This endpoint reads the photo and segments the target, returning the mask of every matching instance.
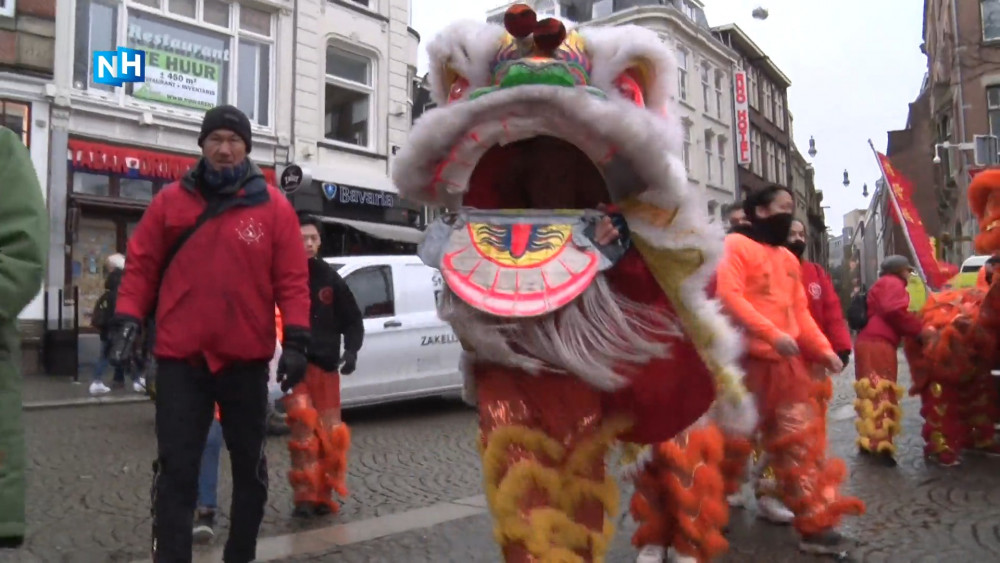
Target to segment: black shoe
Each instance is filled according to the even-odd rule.
[[[315,506],[314,511],[315,516],[321,517],[322,516],[327,516],[333,512],[332,508],[326,503],[320,503]]]
[[[811,554],[824,555],[832,555],[841,558],[846,558],[852,542],[834,529],[831,528],[824,531],[814,534],[803,535],[800,540],[799,547],[800,551]]]
[[[24,540],[24,536],[15,536],[13,537],[0,537],[0,549],[17,549],[23,546]]]
[[[877,462],[880,465],[887,467],[896,467],[898,464],[894,457],[891,453],[887,452],[881,452],[877,454],[873,454],[873,460]]]
[[[316,515],[316,507],[313,503],[305,502],[295,505],[292,516],[296,518],[311,518]]]
[[[200,510],[196,512],[193,530],[193,539],[195,543],[209,543],[215,536],[215,512],[208,510],[204,511]]]

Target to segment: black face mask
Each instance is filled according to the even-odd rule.
[[[786,244],[794,216],[790,213],[778,213],[765,218],[756,218],[753,222],[753,230],[758,241],[773,246],[782,246]]]
[[[795,256],[801,259],[806,249],[806,245],[805,241],[796,240],[790,243],[787,243],[786,246]]]

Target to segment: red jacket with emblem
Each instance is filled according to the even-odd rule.
[[[183,180],[164,187],[151,201],[127,246],[127,264],[117,298],[116,314],[143,320],[156,305],[157,336],[153,353],[160,358],[187,359],[204,357],[213,372],[238,361],[271,361],[275,350],[276,334],[274,307],[280,308],[286,330],[296,326],[308,331],[310,324],[310,302],[307,261],[296,213],[283,193],[266,183],[259,169],[255,165],[223,206],[223,211],[200,226],[178,251],[165,272],[162,267],[167,253],[182,233],[193,225],[207,204],[196,187],[192,171]]]
[[[841,304],[829,274],[818,264],[802,260],[802,279],[812,317],[829,341],[834,351],[838,353],[851,351],[852,345],[849,331],[843,315]]]

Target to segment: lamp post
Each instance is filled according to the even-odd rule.
[[[843,181],[842,183],[845,188],[848,188],[850,185],[849,173],[847,169],[845,169],[843,173]]]
[[[810,135],[809,144],[809,148],[807,152],[811,159],[816,157],[817,153],[816,146],[814,137]]]

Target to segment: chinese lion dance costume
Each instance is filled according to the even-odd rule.
[[[924,419],[922,434],[925,441],[925,457],[946,466],[958,465],[963,451],[969,450],[995,454],[1000,453],[995,434],[995,425],[1000,419],[1000,399],[991,371],[998,367],[1000,335],[1000,289],[995,278],[970,288],[932,294],[920,312],[924,325],[919,342],[910,340],[904,344],[913,379],[911,394],[921,396],[921,414]],[[978,174],[971,183],[968,194],[970,207],[982,228],[975,240],[976,250],[986,255],[1000,251],[1000,176],[999,169],[991,169]]]
[[[495,525],[495,537],[506,561],[602,561],[613,533],[619,493],[604,459],[616,440],[662,445],[702,418],[713,404],[719,425],[752,428],[754,408],[741,382],[739,337],[704,291],[722,249],[722,229],[710,222],[702,195],[689,188],[682,160],[680,118],[667,108],[678,79],[675,60],[656,34],[636,26],[569,31],[557,19],[538,20],[529,6],[513,5],[506,14],[503,27],[473,21],[453,23],[429,44],[431,94],[438,106],[418,119],[392,173],[402,196],[449,211],[429,227],[419,253],[424,262],[440,270],[445,283],[438,310],[462,342],[466,399],[477,404],[485,491]],[[615,243],[601,244],[595,228],[610,216],[620,236]]]

